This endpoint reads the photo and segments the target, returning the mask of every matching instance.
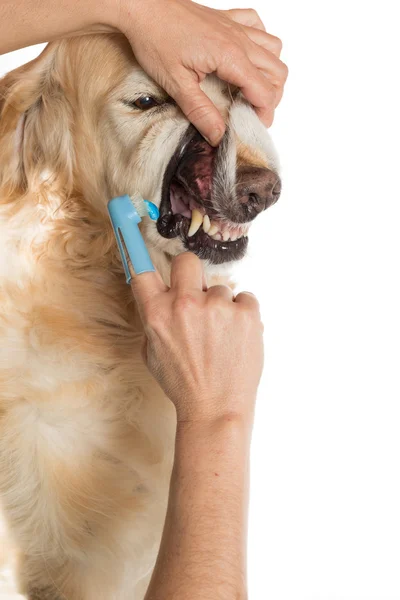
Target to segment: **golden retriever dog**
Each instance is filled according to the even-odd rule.
[[[81,36],[50,44],[36,60],[8,74],[0,83],[0,494],[4,513],[18,553],[17,576],[20,592],[31,600],[142,600],[157,556],[165,514],[174,447],[175,409],[151,377],[141,358],[142,330],[130,287],[126,285],[122,264],[107,213],[107,202],[114,196],[139,192],[160,207],[159,221],[143,220],[141,229],[156,267],[168,284],[171,258],[188,249],[203,259],[209,283],[228,281],[233,266],[246,252],[250,222],[280,196],[277,156],[267,131],[239,91],[210,75],[201,85],[225,117],[228,129],[219,148],[212,148],[189,123],[175,103],[137,64],[127,41],[119,34]]]

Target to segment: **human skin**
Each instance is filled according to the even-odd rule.
[[[190,121],[214,145],[218,144],[225,130],[225,123],[222,116],[200,87],[201,82],[209,73],[215,73],[222,79],[239,88],[267,126],[271,125],[275,109],[281,98],[287,75],[287,66],[279,59],[282,45],[278,38],[266,32],[263,24],[257,13],[251,9],[217,10],[186,0],[52,0],[3,0],[0,4],[0,54],[33,44],[85,33],[120,31],[128,38],[137,59],[146,72],[176,101]]]
[[[235,297],[228,286],[206,287],[201,261],[189,252],[173,259],[170,289],[165,285],[157,273],[147,273],[134,277],[132,287],[144,325],[145,337],[143,354],[149,369],[176,407],[177,427],[174,464],[171,481],[168,507],[161,546],[146,600],[192,600],[210,598],[221,600],[241,600],[247,598],[246,571],[246,548],[249,451],[255,399],[263,365],[263,332],[258,303],[252,294],[242,293]]]

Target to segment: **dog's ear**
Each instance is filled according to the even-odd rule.
[[[48,46],[37,59],[13,71],[0,80],[0,189],[9,193],[15,190],[26,191],[40,183],[43,177],[57,177],[59,184],[65,189],[71,185],[74,156],[71,133],[71,110],[63,91],[57,67],[57,56],[58,46],[56,42]]]

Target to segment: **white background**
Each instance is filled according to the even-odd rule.
[[[253,0],[269,31],[284,39],[283,57],[291,69],[286,91],[271,131],[281,156],[284,189],[281,199],[254,227],[251,257],[242,268],[241,285],[255,291],[261,300],[266,331],[266,370],[259,396],[252,452],[252,478],[249,547],[250,600],[297,600],[400,599],[400,294],[399,290],[400,222],[400,118],[400,49],[396,1],[340,0],[273,0],[267,4]],[[31,49],[0,58],[0,74],[33,56],[37,50]],[[223,8],[246,6],[246,2],[209,0],[208,5]]]

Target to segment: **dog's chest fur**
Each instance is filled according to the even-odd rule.
[[[28,200],[18,207],[3,206],[0,210],[0,432],[0,492],[4,493],[4,504],[18,544],[24,547],[28,562],[45,548],[47,564],[58,561],[61,552],[65,561],[90,561],[80,587],[84,589],[92,571],[96,569],[97,597],[101,598],[105,590],[121,589],[122,581],[130,579],[129,587],[145,575],[153,563],[157,551],[166,505],[173,450],[175,411],[148,373],[141,359],[141,328],[129,287],[125,284],[114,252],[96,240],[89,226],[52,221],[44,217],[40,206]],[[108,574],[103,583],[97,574],[102,571]],[[91,588],[89,598],[95,597],[96,589]],[[108,572],[110,559],[113,564],[113,573]],[[58,577],[59,567],[53,566]]]

